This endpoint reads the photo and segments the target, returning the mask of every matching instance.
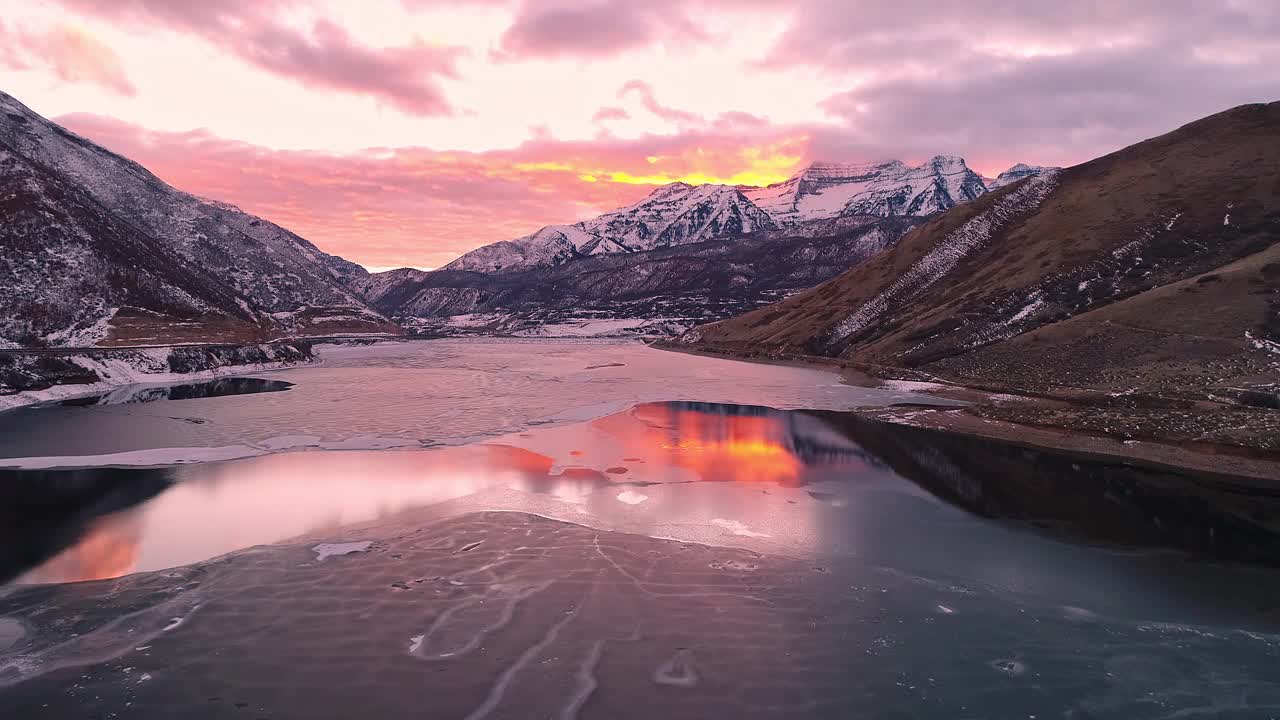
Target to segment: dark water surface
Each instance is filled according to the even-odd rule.
[[[1280,492],[1224,477],[1185,475],[864,421],[839,413],[688,402],[654,402],[586,422],[531,429],[477,444],[422,450],[310,451],[166,468],[2,471],[0,479],[0,618],[0,717],[384,717],[413,714],[431,717],[1274,717],[1280,702]],[[203,561],[268,542],[276,545]]]
[[[142,386],[130,385],[114,392],[98,395],[74,398],[58,401],[58,405],[66,407],[83,407],[105,405],[132,404],[168,400],[183,400],[222,397],[267,392],[281,392],[289,389],[293,384],[284,381],[246,377],[229,377],[194,383]]]

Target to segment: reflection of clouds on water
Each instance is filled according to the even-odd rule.
[[[549,426],[503,436],[488,444],[405,451],[304,451],[230,462],[183,466],[165,471],[81,471],[121,493],[153,473],[178,479],[175,487],[116,520],[48,522],[59,529],[45,556],[75,541],[76,545],[31,575],[52,582],[184,565],[255,544],[274,543],[430,506],[432,518],[485,510],[529,512],[609,530],[800,556],[861,556],[926,577],[952,577],[1024,595],[1041,594],[1097,613],[1112,604],[1175,616],[1202,606],[1240,606],[1261,592],[1248,572],[1207,564],[1193,566],[1148,553],[1123,554],[1040,536],[1097,538],[1103,541],[1200,536],[1222,553],[1245,542],[1260,553],[1276,540],[1255,523],[1244,536],[1221,511],[1261,500],[1235,492],[1231,504],[1163,505],[1155,472],[1041,454],[838,416],[746,406],[675,402],[642,404],[622,413],[575,425]],[[1127,484],[1135,490],[1113,498],[1094,495]],[[41,555],[30,553],[9,564],[28,569]],[[130,504],[113,503],[84,516],[89,518]],[[958,494],[957,477],[979,493]],[[1015,524],[1043,518],[1035,530]]]
[[[900,401],[902,394],[837,384],[836,374],[819,370],[751,364],[658,351],[637,343],[511,342],[492,340],[444,340],[360,347],[322,347],[323,364],[272,373],[270,379],[294,384],[285,392],[102,406],[89,409],[58,407],[0,413],[0,459],[65,455],[91,457],[152,448],[261,447],[280,436],[312,436],[327,444],[357,438],[393,438],[416,445],[460,444],[552,424],[569,424],[616,412],[638,403],[681,399],[764,405],[772,407],[842,409]],[[583,368],[604,363],[619,363],[605,372]]]
[[[858,717],[869,714],[939,717],[1179,717],[1199,714],[1264,717],[1280,690],[1272,672],[1280,652],[1275,636],[1241,633],[1222,627],[1137,623],[1121,617],[1069,618],[1057,604],[984,586],[964,588],[918,578],[859,561],[815,564],[812,560],[604,531],[525,514],[479,512],[437,521],[376,523],[359,530],[375,542],[365,551],[316,563],[312,541],[239,554],[234,560],[80,589],[19,589],[5,596],[0,615],[20,615],[31,622],[7,631],[25,644],[19,654],[3,652],[6,625],[0,616],[0,707],[5,717],[37,717],[46,702],[61,715],[169,716],[222,697],[253,704],[264,684],[287,700],[270,714],[303,717],[404,717],[428,708],[439,717],[464,717],[486,708],[493,717],[569,717],[588,707],[592,716],[699,717]],[[323,539],[340,546],[353,536],[345,530]],[[160,686],[141,693],[137,685],[152,676]],[[731,490],[727,483],[698,483],[701,489]]]
[[[783,413],[744,415],[708,412],[700,409],[687,409],[674,404],[653,403],[637,407],[633,414],[651,429],[645,436],[657,448],[648,448],[651,453],[656,449],[663,461],[695,472],[700,479],[752,483],[763,482],[784,485],[796,485],[804,465],[793,451]]]
[[[644,403],[626,411],[591,421],[586,428],[568,428],[564,434],[574,446],[570,451],[556,445],[553,431],[542,434],[534,444],[566,464],[585,463],[608,465],[605,472],[643,481],[676,482],[702,481],[797,486],[804,484],[805,471],[813,466],[865,464],[868,456],[854,443],[815,417],[760,407],[677,402]]]
[[[804,543],[812,534],[811,513],[793,504],[779,515],[780,496],[766,498],[758,486],[785,488],[801,485],[808,463],[797,448],[827,447],[820,459],[854,458],[849,441],[815,440],[805,430],[823,431],[820,421],[764,408],[680,403],[651,403],[579,426],[544,428],[499,439],[498,443],[413,451],[347,452],[302,451],[227,462],[180,466],[171,471],[177,485],[146,505],[97,520],[74,547],[40,567],[31,577],[46,581],[64,581],[114,576],[139,569],[158,569],[193,562],[244,547],[311,534],[490,491],[515,490],[519,493],[485,501],[489,509],[527,509],[526,493],[577,505],[576,518],[585,515],[633,530],[708,540],[718,534],[740,538],[790,537]],[[775,529],[780,523],[791,526],[784,534]]]
[[[86,533],[77,543],[57,554],[23,577],[19,581],[33,583],[87,581],[121,576],[135,571],[143,536],[142,520],[136,508],[101,517],[92,522]]]

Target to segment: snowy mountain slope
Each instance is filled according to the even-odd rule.
[[[364,275],[364,268],[324,253],[293,233],[234,208],[175,190],[135,163],[110,152],[42,118],[8,95],[0,94],[0,245],[5,251],[0,259],[0,341],[10,344],[82,345],[263,339],[298,334],[395,329],[345,285]]]
[[[383,298],[389,294],[395,292],[400,286],[419,282],[430,276],[431,272],[410,268],[401,268],[377,273],[370,273],[352,282],[351,287],[373,307],[377,307]]]
[[[999,174],[996,178],[984,181],[989,192],[1022,179],[1061,169],[1057,167],[1039,166],[1034,166],[1018,163]]]
[[[351,283],[369,274],[363,266],[338,256],[325,253],[305,239],[286,229],[268,221],[249,214],[231,204],[201,198],[201,208],[204,213],[244,235],[261,241],[278,252],[282,248],[291,249],[310,263],[318,265],[348,291]]]
[[[113,317],[120,306],[145,307],[177,317],[192,317],[212,312],[248,329],[254,322],[253,316],[237,304],[237,293],[218,278],[207,275],[178,254],[149,241],[129,225],[80,192],[74,184],[62,182],[13,153],[0,148],[0,278],[0,342],[11,348],[47,342],[56,345],[87,346],[104,339],[108,327],[99,321]]]
[[[987,191],[981,176],[969,169],[961,157],[937,156],[917,167],[910,167],[899,161],[862,164],[814,163],[786,181],[769,187],[744,189],[743,194],[769,213],[779,224],[791,224],[819,219],[852,215],[893,216],[897,215],[920,216],[936,213],[974,199]]]
[[[612,243],[605,244],[603,239],[574,225],[559,225],[545,227],[527,236],[513,240],[490,244],[467,253],[447,265],[446,269],[479,272],[492,272],[541,266],[555,266],[581,255],[599,254],[610,252],[623,252],[627,250]]]
[[[770,216],[755,205],[735,188],[723,185],[690,186],[684,183],[672,183],[659,188],[641,202],[581,223],[584,230],[598,237],[608,239],[631,251],[655,249],[776,228]]]
[[[510,272],[557,265],[586,256],[641,251],[783,228],[810,233],[827,232],[813,223],[859,216],[928,216],[977,198],[988,190],[981,177],[969,169],[961,157],[937,156],[915,168],[898,161],[863,164],[814,163],[785,182],[763,188],[711,184],[695,186],[680,182],[664,185],[636,204],[576,224],[549,226],[522,238],[490,244],[467,253],[445,267],[449,270],[480,272]],[[1002,185],[1041,172],[1044,168],[1019,165],[1000,175]]]
[[[776,227],[769,215],[756,207],[735,188],[722,185],[691,186],[684,183],[673,183],[660,187],[636,204],[576,224],[549,226],[519,239],[494,243],[469,252],[447,265],[444,269],[479,272],[505,272],[558,265],[578,257],[632,252],[697,242]]]
[[[985,194],[984,181],[959,158],[939,156],[913,169],[898,161],[862,165],[815,163],[785,182],[766,188],[739,188],[710,184],[695,187],[679,182],[661,186],[637,204],[572,225],[548,226],[528,236],[479,248],[446,265],[438,276],[404,270],[372,276],[353,285],[378,309],[405,322],[459,315],[503,318],[501,331],[511,330],[513,317],[540,317],[561,307],[546,289],[556,287],[563,295],[599,305],[600,317],[611,318],[621,312],[629,320],[645,295],[652,300],[690,292],[740,293],[740,286],[756,286],[772,276],[784,285],[769,285],[770,290],[803,288],[830,277],[873,253],[796,253],[793,247],[799,239],[841,243],[884,219],[929,216]],[[654,256],[639,257],[646,252],[714,242],[750,246],[733,270],[692,260],[705,249],[664,258],[657,273]],[[610,292],[583,291],[580,278],[607,276]],[[672,273],[673,258],[688,256],[690,268]],[[902,232],[898,225],[875,250],[891,245]],[[606,265],[581,263],[588,258],[615,255]],[[515,292],[508,282],[517,276],[530,292]],[[758,248],[776,241],[778,257]],[[626,308],[607,306],[610,299],[625,299]],[[734,301],[733,309],[749,309],[752,305]],[[723,287],[705,284],[712,281],[726,283]]]
[[[405,269],[371,275],[357,286],[379,311],[425,333],[553,334],[570,330],[619,328],[649,334],[675,334],[697,323],[739,314],[822,281],[888,248],[917,221],[910,218],[865,218],[859,223],[847,222],[827,227],[829,232],[797,233],[775,230],[620,254],[584,257],[569,263],[492,273],[451,270],[428,272]]]
[[[923,223],[888,250],[827,283],[746,315],[692,329],[685,338],[694,345],[738,351],[826,355],[879,366],[917,368],[939,376],[1035,389],[1049,383],[1121,394],[1148,392],[1203,399],[1207,394],[1222,397],[1248,387],[1272,387],[1280,373],[1280,104],[1237,107],[1081,165],[1017,181]]]

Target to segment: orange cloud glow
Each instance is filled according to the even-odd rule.
[[[588,182],[610,182],[637,185],[657,186],[675,182],[682,182],[693,185],[714,184],[765,186],[786,180],[799,170],[805,159],[808,136],[801,135],[768,145],[716,149],[719,156],[708,162],[708,149],[700,146],[678,157],[648,155],[645,159],[651,169],[641,174],[633,174],[625,170],[587,169],[579,170],[579,178]]]
[[[997,3],[978,14],[962,3],[927,0],[906,24],[895,4],[800,0],[772,4],[755,0],[465,0],[354,3],[337,0],[49,0],[8,3],[0,20],[0,58],[6,94],[141,163],[182,190],[233,203],[296,231],[325,249],[373,266],[436,267],[473,248],[621,207],[668,182],[766,185],[783,180],[808,161],[922,160],[939,154],[964,156],[973,169],[992,176],[1016,162],[1069,166],[1233,105],[1276,99],[1280,5],[1274,2],[1182,3],[1176,13],[1160,2],[1106,3]]]
[[[413,148],[377,148],[350,154],[274,150],[218,138],[206,132],[158,133],[100,116],[77,114],[58,119],[70,129],[139,162],[177,188],[233,204],[301,234],[325,250],[374,267],[438,267],[478,245],[519,237],[550,224],[573,222],[638,201],[659,185],[677,181],[692,183],[767,184],[787,178],[806,159],[808,136],[794,133],[773,137],[686,135],[645,139],[572,142],[539,139],[513,149],[474,153]]]
[[[32,583],[55,582],[78,582],[117,577],[133,572],[136,568],[142,534],[141,518],[135,511],[127,511],[100,517],[77,543],[51,558],[25,576],[22,581]]]

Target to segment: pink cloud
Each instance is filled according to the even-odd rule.
[[[97,85],[122,95],[131,96],[136,95],[136,89],[127,77],[120,59],[113,49],[93,36],[70,26],[58,25],[42,33],[32,33],[17,29],[11,30],[0,23],[0,62],[13,69],[24,70],[43,65],[49,68],[60,80],[70,83],[87,83]]]
[[[976,13],[972,5],[944,0],[917,0],[907,20],[897,4],[839,0],[795,0],[792,19],[751,69],[786,73],[818,71],[823,78],[856,73],[858,80],[836,88],[820,106],[837,124],[814,144],[818,155],[916,158],[933,153],[963,154],[973,164],[994,171],[1015,161],[1063,165],[1081,162],[1239,104],[1280,98],[1280,77],[1274,69],[1280,61],[1280,2],[1201,2],[1197,0],[1080,0],[1076,2],[989,2]]]
[[[533,140],[516,149],[469,153],[403,148],[347,156],[269,150],[196,133],[151,133],[80,117],[69,120],[91,136],[138,159],[180,187],[238,204],[308,235],[330,249],[376,265],[437,265],[463,250],[625,204],[665,180],[749,182],[786,172],[802,159],[919,161],[937,154],[963,155],[976,168],[992,174],[1018,161],[1062,165],[1080,162],[1236,104],[1280,98],[1280,3],[1258,1],[1207,3],[1196,0],[1082,0],[1077,3],[990,2],[979,12],[953,0],[918,0],[906,22],[900,5],[840,0],[579,0],[401,0],[427,17],[391,13],[349,30],[338,22],[333,2],[308,7],[303,0],[55,0],[83,15],[88,28],[112,22],[140,37],[159,28],[224,51],[228,78],[267,73],[313,87],[304,123],[336,130],[294,138],[299,122],[291,107],[262,112],[232,82],[193,84],[177,71],[153,83],[123,40],[118,46],[139,84],[174,108],[198,94],[234,121],[212,114],[157,114],[151,97],[111,106],[139,123],[179,127],[206,124],[257,142],[350,148],[351,126],[369,128],[368,143],[427,143],[475,148],[502,147],[532,134]],[[34,53],[0,26],[0,66],[45,69],[36,91],[59,96],[36,104],[65,109],[94,109],[97,93],[75,97],[48,77],[131,90],[118,60],[63,38]],[[470,46],[468,98],[500,96],[534,77],[547,88],[522,86],[514,95],[538,105],[538,113],[512,112],[505,102],[479,104],[476,112],[420,124],[334,97],[338,92],[372,97],[420,116],[453,111],[439,84],[458,73],[460,49],[400,44],[382,48],[366,38],[379,31],[401,37],[401,22],[430,32],[433,19],[456,31],[450,41]],[[556,91],[585,81],[606,92],[624,81],[617,100],[557,103]],[[486,11],[449,17],[450,7],[492,3]],[[671,132],[620,140],[609,132]],[[555,140],[560,138],[600,133],[598,140],[574,143]],[[582,73],[583,63],[628,53],[624,61],[600,62]],[[681,96],[680,108],[660,103]]]
[[[562,0],[538,1],[524,2],[513,23],[502,36],[500,55],[511,58],[574,56],[583,57],[607,57],[660,42],[694,42],[706,40],[708,36],[687,18],[680,2],[635,2],[631,0],[588,0],[584,2],[566,2]]]
[[[630,115],[624,108],[610,106],[601,108],[594,113],[592,117],[592,122],[597,124],[613,120],[625,120],[630,118]]]
[[[19,42],[14,32],[10,30],[4,21],[0,18],[0,64],[15,70],[26,70],[31,68],[24,59],[18,49]]]
[[[663,120],[679,124],[693,124],[700,123],[702,119],[697,114],[664,105],[658,102],[652,88],[649,84],[639,80],[631,80],[624,84],[618,92],[619,97],[624,97],[630,94],[638,95],[644,108]]]
[[[172,2],[168,0],[61,0],[69,9],[115,21],[161,27],[199,37],[257,67],[311,87],[373,96],[414,115],[445,115],[454,112],[436,81],[441,77],[457,77],[455,63],[465,51],[461,48],[420,45],[378,48],[358,44],[342,26],[322,18],[314,22],[309,32],[300,31],[278,20],[278,14],[292,6],[290,0],[203,0],[199,2]]]
[[[140,163],[176,188],[229,203],[300,233],[326,250],[368,265],[436,267],[481,244],[520,237],[548,224],[572,222],[629,204],[650,193],[655,184],[685,177],[728,177],[784,156],[797,164],[805,141],[775,128],[758,136],[688,133],[679,136],[571,142],[549,139],[530,141],[515,149],[475,153],[435,151],[423,148],[375,149],[352,155],[273,150],[217,137],[203,130],[180,133],[157,132],[102,116],[77,113],[57,118],[62,125]]]

